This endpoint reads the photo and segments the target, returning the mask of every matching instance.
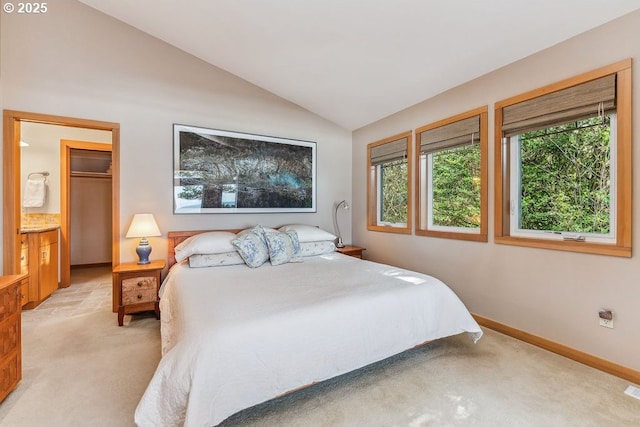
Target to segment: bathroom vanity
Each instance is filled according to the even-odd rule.
[[[28,283],[22,285],[22,307],[26,309],[34,308],[51,295],[58,287],[58,246],[59,226],[25,228],[21,229],[21,272],[29,275]]]

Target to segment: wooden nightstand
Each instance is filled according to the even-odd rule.
[[[158,291],[161,284],[161,274],[166,264],[164,260],[157,261],[153,261],[149,264],[142,265],[135,263],[125,263],[117,265],[113,270],[113,279],[115,295],[118,306],[118,322],[119,326],[123,326],[123,319],[125,314],[154,310],[157,319],[161,318],[160,317]]]
[[[356,258],[363,259],[363,251],[366,250],[365,248],[356,246],[347,245],[342,248],[337,248],[337,251],[343,254],[354,257]]]

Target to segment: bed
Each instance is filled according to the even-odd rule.
[[[268,230],[269,236],[291,236],[284,250],[292,255],[284,262],[273,262],[278,256],[271,252],[271,259],[253,268],[237,261],[236,246],[224,256],[236,259],[222,263],[217,253],[211,256],[218,262],[196,269],[197,254],[190,253],[188,258],[176,263],[174,249],[193,239],[214,234],[201,232],[169,232],[169,263],[173,264],[160,290],[161,302],[162,359],[136,410],[135,419],[138,426],[214,426],[236,412],[315,383],[349,372],[433,340],[466,332],[476,342],[482,335],[482,330],[453,291],[435,277],[339,254],[332,243],[307,241],[318,236],[299,226],[296,230]]]

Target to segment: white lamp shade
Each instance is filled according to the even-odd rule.
[[[148,237],[157,236],[161,236],[161,233],[154,218],[152,214],[135,214],[127,233],[125,238]]]

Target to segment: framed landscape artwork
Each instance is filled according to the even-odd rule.
[[[316,212],[316,142],[304,141],[174,124],[174,213],[255,213]]]

